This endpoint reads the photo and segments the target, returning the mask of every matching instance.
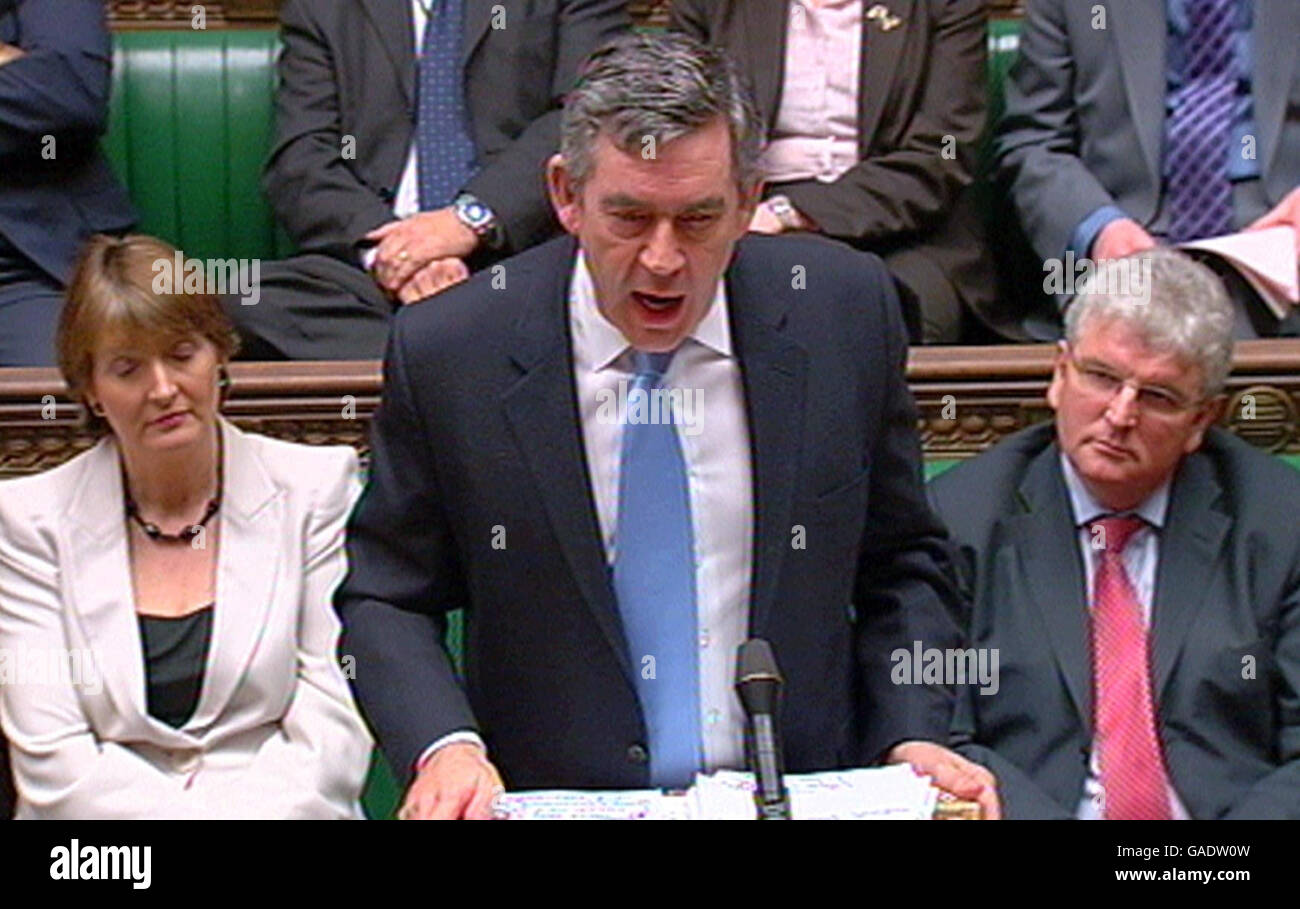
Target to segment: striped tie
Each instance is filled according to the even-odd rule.
[[[1169,213],[1169,240],[1179,242],[1230,233],[1233,223],[1232,189],[1229,174],[1231,131],[1236,103],[1235,18],[1239,0],[1186,0],[1189,28],[1184,43],[1186,51],[1182,67],[1182,85],[1172,94],[1166,126],[1165,167]]]
[[[1095,578],[1092,617],[1092,638],[1095,693],[1095,739],[1107,819],[1169,819],[1171,815],[1166,772],[1156,730],[1149,661],[1148,635],[1140,604],[1122,561],[1122,552],[1135,533],[1145,525],[1142,519],[1132,516],[1112,516],[1091,523],[1095,535],[1099,526],[1103,545]]]

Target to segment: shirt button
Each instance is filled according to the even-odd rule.
[[[646,748],[642,745],[638,743],[628,747],[626,754],[628,762],[637,765],[643,765],[649,762],[649,754]]]
[[[701,648],[708,648],[710,644],[710,636],[707,630],[700,633],[699,640],[699,644]]]
[[[716,725],[720,718],[720,711],[715,708],[707,711],[705,717],[707,725]]]

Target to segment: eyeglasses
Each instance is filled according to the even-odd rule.
[[[1132,386],[1136,392],[1136,404],[1144,412],[1164,417],[1176,417],[1201,404],[1204,399],[1190,399],[1170,389],[1157,386],[1140,385],[1120,375],[1109,367],[1092,361],[1082,362],[1071,353],[1068,358],[1079,378],[1080,385],[1087,393],[1102,398],[1111,399],[1125,386]]]

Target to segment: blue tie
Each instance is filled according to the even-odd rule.
[[[464,0],[435,0],[430,8],[422,43],[419,63],[418,110],[416,126],[420,209],[426,211],[441,208],[450,204],[475,172],[476,150],[469,131],[469,118],[465,95],[461,61]]]
[[[1165,167],[1168,184],[1169,240],[1180,242],[1225,234],[1232,229],[1233,208],[1229,166],[1233,114],[1236,105],[1235,24],[1239,0],[1187,0],[1189,31],[1185,39],[1186,52],[1182,72],[1183,84],[1173,95],[1166,125]]]
[[[613,580],[649,736],[651,784],[663,787],[685,787],[702,766],[694,547],[689,492],[682,448],[665,395],[658,422],[652,422],[651,395],[664,375],[673,354],[649,354],[634,350],[635,382],[628,394],[627,419],[623,431],[616,547]],[[645,406],[635,406],[639,394]]]

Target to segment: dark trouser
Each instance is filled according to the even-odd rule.
[[[61,285],[41,270],[0,236],[0,367],[17,366],[49,366],[56,362],[54,341],[64,298]]]
[[[1238,340],[1275,337],[1300,337],[1300,314],[1294,307],[1285,319],[1279,320],[1270,308],[1264,303],[1245,279],[1234,269],[1212,256],[1196,256],[1221,278],[1232,300],[1236,317],[1234,323],[1234,338]]]
[[[241,338],[240,360],[351,360],[380,359],[384,353],[391,318],[395,308],[366,272],[325,255],[307,254],[280,261],[261,264],[260,297],[253,305],[245,305],[237,295],[226,296],[222,301]]]

